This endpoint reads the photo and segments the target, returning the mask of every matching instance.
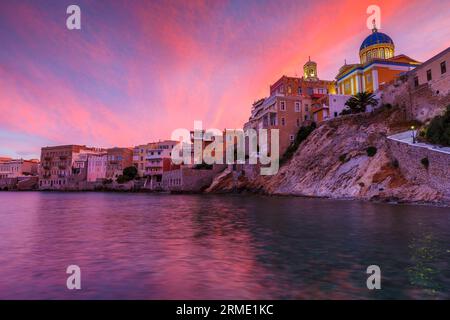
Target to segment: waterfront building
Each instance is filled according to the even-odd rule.
[[[352,95],[362,91],[375,92],[382,86],[397,78],[400,74],[412,70],[421,64],[419,62],[403,54],[395,55],[395,46],[393,40],[387,35],[378,31],[374,23],[371,34],[365,38],[360,47],[359,53],[360,63],[352,64],[345,63],[340,69],[336,77],[337,83],[337,91],[339,94]]]
[[[39,160],[35,159],[31,160],[18,159],[14,159],[3,157],[5,158],[0,158],[0,179],[15,178],[26,176],[33,176],[37,175],[39,163]]]
[[[328,94],[335,94],[335,81],[322,80],[318,77],[317,68],[317,63],[310,60],[303,65],[303,78],[283,76],[270,86],[270,93],[269,97],[258,100],[253,104],[250,117],[248,121],[244,126],[244,130],[251,129],[279,129],[280,155],[284,153],[289,146],[293,142],[300,127],[304,125],[309,125],[313,120],[313,108],[319,106],[320,99]]]
[[[107,163],[108,157],[106,149],[97,148],[93,148],[90,150],[81,150],[79,154],[74,155],[74,159],[73,163],[72,174],[70,181],[72,184],[72,186],[79,186],[80,183],[88,182],[89,183],[99,181],[107,178],[106,174],[107,168]]]
[[[144,174],[147,178],[145,183],[145,187],[152,190],[156,190],[161,188],[162,176],[165,171],[169,171],[179,167],[172,164],[172,160],[171,158],[173,147],[179,143],[177,141],[169,140],[162,141],[151,143],[147,150],[145,166],[145,172]]]
[[[102,153],[98,154],[91,154],[88,156],[87,163],[87,182],[96,182],[101,180],[106,179],[107,167],[108,161],[108,157],[107,153]]]
[[[90,148],[83,145],[62,145],[64,146],[43,147],[41,150],[41,158],[39,170],[39,189],[66,189],[69,185],[69,179],[74,173],[76,174],[77,170],[73,171],[73,165],[75,160],[77,160],[79,154],[83,151],[94,151],[96,148]]]
[[[120,175],[122,175],[124,169],[133,165],[133,150],[130,148],[125,148],[113,147],[115,148],[110,148],[106,150],[107,155],[106,178],[109,179],[116,179]]]
[[[149,151],[155,148],[155,143],[153,142],[136,146],[133,149],[133,164],[136,168],[138,170],[138,174],[141,178],[145,176],[147,159],[146,158]]]

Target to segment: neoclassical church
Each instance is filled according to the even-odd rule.
[[[421,63],[403,54],[395,55],[395,46],[393,40],[387,35],[378,31],[374,22],[372,32],[362,43],[359,51],[360,63],[356,64],[349,64],[345,63],[340,69],[336,77],[337,85],[337,90],[339,94],[353,95],[359,92],[367,91],[368,92],[375,92],[382,86],[395,79],[399,74],[413,69]]]

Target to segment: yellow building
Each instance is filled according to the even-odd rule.
[[[403,54],[395,56],[395,45],[391,38],[387,35],[378,31],[374,24],[372,32],[362,43],[359,52],[360,64],[344,64],[340,69],[336,77],[338,94],[353,95],[359,92],[367,91],[368,92],[375,92],[382,86],[395,79],[399,74],[413,69],[421,63]]]

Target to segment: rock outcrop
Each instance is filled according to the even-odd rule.
[[[357,199],[403,202],[449,203],[450,195],[439,192],[425,183],[418,184],[405,178],[400,171],[399,166],[389,149],[386,136],[408,129],[409,123],[403,122],[401,112],[397,110],[378,110],[373,114],[363,114],[343,117],[328,121],[319,126],[300,146],[292,158],[282,166],[276,175],[269,177],[259,177],[252,179],[241,177],[236,179],[231,171],[225,172],[216,178],[207,192],[229,192],[237,190],[261,191],[268,194],[279,195],[291,195],[348,199]],[[370,146],[377,153],[369,155],[367,150]]]

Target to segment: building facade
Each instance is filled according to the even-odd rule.
[[[317,104],[313,108],[313,121],[317,123],[328,120],[333,119],[340,116],[343,110],[347,108],[345,104],[350,97],[350,95],[332,94],[328,94],[319,100]]]
[[[79,155],[82,151],[93,151],[96,149],[87,147],[83,145],[63,145],[65,146],[43,147],[41,150],[41,160],[39,170],[39,189],[65,189],[69,187],[69,179],[80,170],[73,171],[73,166]]]
[[[282,155],[294,140],[298,131],[301,126],[310,124],[313,120],[313,109],[318,107],[320,99],[328,94],[335,94],[335,81],[319,80],[317,72],[317,64],[310,60],[303,66],[303,78],[283,76],[280,79],[270,86],[270,96],[266,98],[258,100],[253,104],[249,121],[244,125],[244,129],[279,129],[280,156]]]
[[[145,166],[145,171],[144,176],[147,176],[145,187],[152,190],[156,190],[161,189],[162,185],[162,177],[164,172],[172,170],[179,167],[172,164],[172,160],[171,157],[173,148],[179,143],[177,141],[167,140],[151,143],[151,146],[147,150]]]
[[[2,158],[0,161],[0,179],[11,178],[16,178],[26,176],[33,176],[37,175],[38,171],[39,161],[37,160],[12,159],[12,158]]]
[[[149,143],[145,144],[139,145],[133,148],[133,164],[136,168],[138,170],[138,174],[140,177],[144,177],[146,169],[145,170],[147,160],[146,159],[147,155],[149,151],[150,150],[155,148],[155,143]]]
[[[122,174],[124,169],[133,165],[133,150],[130,148],[122,148],[116,147],[114,148],[110,148],[106,150],[107,155],[106,178],[109,179],[115,179]]]
[[[450,105],[450,74],[447,69],[450,62],[450,47],[432,57],[413,70],[403,75],[381,90],[381,103],[395,105],[404,109],[406,119],[411,120],[417,120],[425,123],[443,112],[446,106]]]

